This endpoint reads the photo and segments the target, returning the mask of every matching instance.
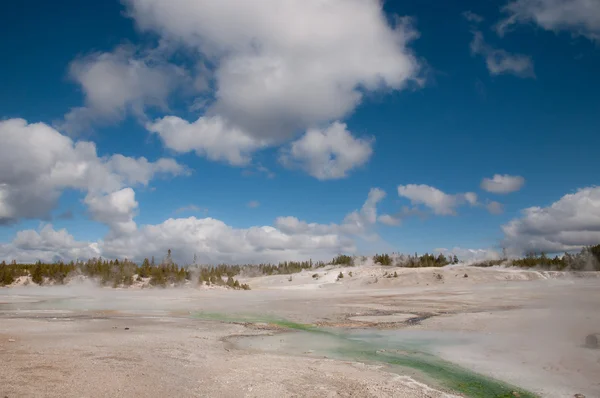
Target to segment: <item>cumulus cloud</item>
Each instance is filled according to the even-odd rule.
[[[88,129],[95,123],[107,123],[121,121],[128,112],[140,117],[144,116],[146,107],[157,107],[166,110],[168,96],[188,78],[187,73],[181,68],[146,54],[138,54],[132,47],[122,46],[112,52],[94,53],[74,60],[69,67],[69,77],[81,86],[85,99],[85,106],[73,108],[65,116],[63,121],[57,123],[57,128],[70,134],[79,133]]]
[[[338,252],[354,251],[352,242],[335,234],[318,235],[302,234],[289,234],[270,226],[253,227],[245,229],[238,229],[212,218],[199,219],[194,217],[169,219],[160,224],[142,226],[132,234],[118,239],[106,240],[102,246],[103,256],[141,259],[145,256],[153,255],[162,256],[170,248],[176,261],[189,262],[196,253],[200,262],[211,263],[227,262],[231,263],[274,262],[285,260],[297,260],[309,258],[328,258]]]
[[[496,174],[491,178],[484,178],[481,183],[481,188],[488,192],[499,194],[505,194],[517,191],[521,189],[525,183],[525,179],[520,176],[513,176],[506,174],[504,175]]]
[[[94,220],[101,222],[109,226],[112,234],[120,236],[134,232],[136,228],[136,224],[133,220],[138,203],[135,199],[135,192],[130,188],[125,188],[105,195],[97,196],[89,193],[84,200]]]
[[[518,249],[521,253],[529,251],[539,252],[543,251],[550,252],[557,252],[575,250],[587,245],[594,245],[600,243],[600,187],[589,187],[580,189],[575,193],[566,195],[547,207],[531,207],[523,210],[521,217],[513,220],[501,227],[504,233],[504,245],[510,247]]]
[[[122,189],[128,185],[148,184],[149,180],[157,175],[178,175],[188,173],[187,169],[170,159],[161,159],[156,162],[151,162],[144,158],[131,158],[120,155],[105,157],[98,157],[94,143],[86,141],[75,141],[43,123],[28,124],[24,119],[9,119],[0,122],[0,201],[0,224],[12,223],[22,218],[47,218],[63,191],[67,189],[74,189],[84,192],[92,197],[105,195]]]
[[[477,205],[477,194],[470,192],[455,194],[448,194],[434,187],[422,184],[411,184],[407,185],[402,185],[398,186],[398,196],[408,198],[413,205],[423,205],[432,210],[435,215],[456,215],[456,208],[466,203],[472,206]]]
[[[124,0],[129,14],[142,30],[155,32],[167,43],[183,44],[201,59],[207,60],[216,67],[212,74],[212,85],[215,89],[213,102],[205,108],[207,117],[218,116],[256,138],[278,141],[290,138],[298,132],[340,119],[352,112],[361,101],[365,92],[382,89],[402,89],[412,82],[421,83],[419,78],[420,64],[407,45],[418,36],[409,18],[397,18],[390,24],[379,1],[337,0],[324,2],[320,0],[293,1],[265,0],[251,2],[202,0],[198,1]]]
[[[495,26],[498,34],[503,35],[516,24],[533,23],[546,30],[557,32],[566,31],[574,35],[580,35],[596,42],[600,41],[600,6],[596,0],[517,0],[509,2],[502,10],[508,15]]]
[[[523,78],[535,78],[535,75],[532,58],[528,56],[520,54],[512,54],[502,49],[497,49],[486,43],[481,32],[475,31],[473,39],[470,45],[472,55],[480,55],[485,58],[487,69],[491,75],[510,74]]]
[[[195,254],[202,263],[248,263],[314,259],[319,260],[329,259],[339,253],[355,253],[357,238],[373,239],[370,229],[377,220],[377,205],[385,196],[385,192],[376,188],[372,188],[363,206],[345,216],[341,223],[322,224],[302,222],[295,217],[281,217],[275,220],[274,226],[256,226],[248,228],[235,228],[213,218],[171,218],[159,224],[136,226],[131,217],[137,206],[133,191],[127,188],[118,191],[99,197],[92,197],[88,204],[94,217],[111,226],[111,232],[102,240],[95,242],[78,242],[64,230],[55,231],[49,226],[40,232],[32,230],[21,231],[11,243],[0,244],[0,256],[4,258],[14,258],[20,261],[35,261],[38,257],[45,260],[60,258],[66,260],[101,256],[111,258],[127,258],[140,261],[145,257],[155,256],[161,258],[171,248],[175,260],[183,264],[191,261]]]
[[[335,122],[325,130],[315,129],[308,130],[303,136],[281,151],[280,158],[281,163],[288,167],[297,167],[303,169],[310,175],[320,180],[337,179],[346,177],[350,171],[365,164],[371,156],[373,139],[356,138],[347,130],[347,126],[343,123]]]
[[[499,214],[503,213],[504,209],[503,205],[501,203],[494,201],[489,201],[485,206],[488,211],[492,214]]]
[[[397,226],[401,224],[402,220],[400,217],[398,217],[388,214],[384,214],[378,217],[378,221],[386,225],[391,226]]]
[[[0,256],[4,259],[16,260],[20,262],[34,262],[38,260],[49,262],[60,260],[66,261],[78,259],[86,259],[100,256],[100,249],[98,243],[94,243],[77,241],[65,229],[55,230],[51,224],[46,224],[39,230],[29,230],[19,231],[11,243],[4,244],[0,243]]]
[[[369,193],[367,199],[361,209],[352,211],[346,215],[341,223],[320,224],[301,221],[295,217],[278,217],[275,222],[275,226],[284,232],[292,234],[301,233],[308,233],[312,235],[345,234],[343,235],[361,235],[366,236],[370,227],[376,223],[377,219],[377,205],[387,195],[384,191],[378,188],[372,188]]]
[[[385,225],[392,226],[396,226],[401,225],[403,220],[406,218],[414,216],[418,216],[422,218],[426,217],[426,213],[421,210],[417,207],[413,207],[403,206],[400,211],[394,214],[384,214],[378,217],[378,221]]]
[[[247,165],[251,159],[251,153],[257,149],[266,146],[266,141],[253,138],[239,128],[231,126],[222,118],[218,116],[210,117],[201,117],[192,124],[178,117],[172,116],[167,116],[146,125],[148,130],[159,135],[167,148],[183,153],[191,151],[195,151],[198,156],[205,156],[210,160],[227,162],[232,165],[239,166]]]

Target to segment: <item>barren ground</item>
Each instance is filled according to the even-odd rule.
[[[246,279],[253,291],[210,289],[126,289],[96,288],[91,282],[58,287],[19,287],[0,289],[0,397],[345,397],[440,397],[460,394],[422,370],[385,364],[370,357],[342,356],[336,346],[361,341],[381,353],[392,353],[410,346],[456,365],[546,397],[572,397],[577,393],[600,398],[600,350],[583,347],[587,334],[600,333],[600,279],[596,273],[574,274],[454,267],[439,269],[407,269],[383,267],[341,268],[344,278],[336,282],[340,269],[321,269],[290,276],[286,275]],[[331,335],[302,330],[305,325],[315,325]],[[303,324],[287,332],[283,320]],[[385,277],[397,271],[398,277]]]

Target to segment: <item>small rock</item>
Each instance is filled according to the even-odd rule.
[[[125,327],[124,330],[129,330],[130,328],[129,327]]]
[[[465,272],[464,277],[464,278],[468,278],[468,276]]]
[[[588,348],[596,349],[600,348],[597,334],[589,334],[585,339],[585,346]]]
[[[574,398],[586,398],[585,395],[578,393],[574,395]]]
[[[520,397],[520,394],[518,392],[514,391],[512,392],[512,396],[516,397]]]
[[[13,339],[8,339],[8,342],[14,342],[17,340]]]

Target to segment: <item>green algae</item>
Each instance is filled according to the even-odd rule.
[[[274,317],[242,314],[203,313],[192,314],[194,318],[232,323],[262,323],[304,333],[320,334],[336,341],[335,347],[326,353],[338,359],[353,360],[361,360],[382,363],[407,369],[415,370],[440,387],[471,398],[505,398],[512,397],[533,398],[538,396],[532,393],[490,377],[485,376],[462,367],[420,350],[411,344],[404,345],[400,344],[396,346],[394,352],[383,350],[375,344],[353,338],[351,334],[319,328],[313,325],[300,323]]]
[[[248,323],[257,324],[262,323],[287,329],[319,333],[330,333],[313,325],[300,323],[278,318],[266,316],[258,316],[246,314],[228,314],[204,312],[192,313],[192,317],[204,320],[220,321],[230,323]]]

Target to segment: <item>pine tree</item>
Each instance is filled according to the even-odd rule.
[[[32,274],[32,281],[37,284],[39,285],[43,284],[42,266],[41,262],[38,262]]]

